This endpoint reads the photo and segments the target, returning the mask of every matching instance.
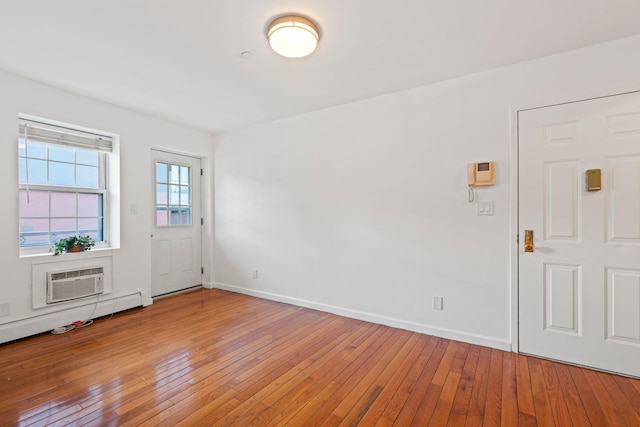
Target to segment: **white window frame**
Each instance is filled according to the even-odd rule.
[[[111,150],[101,149],[95,149],[99,152],[98,171],[99,179],[98,188],[60,186],[51,184],[34,184],[20,183],[18,178],[18,193],[22,190],[82,194],[102,194],[103,240],[97,243],[93,250],[112,249],[119,247],[119,210],[119,137],[115,134],[25,114],[19,114],[19,124],[36,122],[46,128],[48,127],[66,129],[71,132],[89,133],[110,141]],[[18,243],[21,257],[50,254],[51,244],[28,246],[20,246],[19,240]],[[59,146],[72,145],[78,148],[85,148],[72,143],[68,144],[60,142]],[[20,134],[17,139],[23,139],[24,135]],[[58,144],[54,140],[49,144]],[[18,151],[16,159],[20,158]],[[18,221],[21,217],[19,212]],[[18,224],[18,233],[20,233]]]

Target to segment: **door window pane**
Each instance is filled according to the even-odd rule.
[[[191,167],[157,162],[155,166],[156,178],[156,227],[191,225],[192,220],[191,217]]]
[[[189,168],[190,167],[182,166],[180,168],[180,184],[183,185],[189,185],[190,181],[190,177]]]
[[[169,209],[169,224],[172,225],[181,225],[180,214],[179,207],[177,206],[170,206]]]
[[[176,204],[176,205],[180,203],[179,197],[179,193],[180,189],[179,185],[170,185],[169,188],[169,203],[172,204]]]
[[[181,207],[180,209],[181,213],[180,217],[182,222],[182,224],[190,224],[191,222],[191,209],[188,207]]]
[[[166,184],[157,184],[156,187],[156,203],[164,205],[168,204],[168,188]]]
[[[159,227],[167,226],[168,225],[167,212],[167,208],[164,206],[157,206],[156,209],[156,225]]]
[[[190,205],[190,187],[181,187],[180,192],[180,204],[183,205]]]
[[[179,182],[179,166],[177,165],[169,165],[169,182],[171,183],[178,184]]]
[[[163,163],[156,163],[156,181],[165,183],[168,182],[167,175],[167,164]]]

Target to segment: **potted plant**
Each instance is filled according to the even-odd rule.
[[[90,250],[95,244],[95,241],[88,235],[84,236],[72,236],[59,240],[52,248],[54,256],[58,255],[64,252],[81,252]]]

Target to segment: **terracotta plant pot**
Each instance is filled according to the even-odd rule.
[[[74,244],[75,245],[70,245],[66,247],[66,252],[82,252],[84,251],[84,247],[80,245]]]

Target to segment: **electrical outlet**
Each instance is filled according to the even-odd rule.
[[[11,315],[10,314],[10,304],[7,302],[3,302],[5,303],[0,303],[0,317],[7,316]]]
[[[251,271],[251,275],[252,279],[258,279],[258,270],[256,269],[252,269]]]
[[[432,306],[434,310],[443,310],[443,297],[441,296],[433,296],[433,301]]]

